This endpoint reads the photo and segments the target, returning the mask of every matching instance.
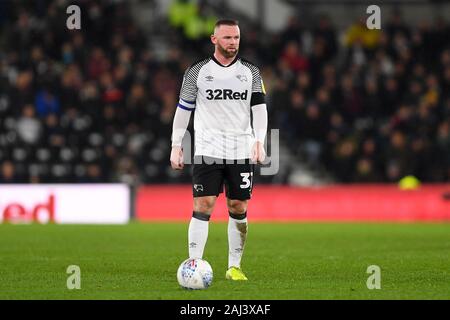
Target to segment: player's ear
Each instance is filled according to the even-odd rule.
[[[215,45],[217,43],[217,39],[213,33],[211,36],[211,42]]]

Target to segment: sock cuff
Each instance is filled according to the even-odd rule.
[[[194,211],[193,210],[193,214],[192,217],[202,221],[209,221],[210,219],[210,215],[209,215],[205,213]]]
[[[234,219],[239,220],[244,220],[247,216],[247,212],[245,212],[242,214],[236,214],[229,212],[229,216]]]

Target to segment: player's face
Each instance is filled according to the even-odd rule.
[[[238,26],[221,25],[216,29],[214,34],[211,38],[213,42],[218,50],[223,56],[227,58],[231,58],[235,57],[238,52],[239,48],[240,36],[240,31]]]

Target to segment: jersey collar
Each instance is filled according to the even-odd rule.
[[[237,54],[234,59],[230,64],[225,66],[226,65],[221,64],[215,57],[213,53],[212,56],[212,60],[217,64],[222,67],[226,68],[232,66],[239,58],[239,57]]]

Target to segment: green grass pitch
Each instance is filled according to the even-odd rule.
[[[179,287],[176,278],[176,271],[180,263],[187,258],[187,223],[132,223],[122,226],[42,225],[0,225],[0,299],[187,299],[276,299],[450,299],[450,224],[428,224],[266,223],[251,223],[242,266],[248,277],[248,282],[229,282],[224,277],[227,265],[227,224],[211,221],[204,258],[210,262],[214,271],[214,282],[208,290],[188,291]],[[66,272],[68,265],[78,265],[81,270],[81,289],[69,290],[65,284],[69,276]],[[371,265],[378,265],[381,269],[381,289],[369,290],[365,284],[369,276],[366,268]]]

